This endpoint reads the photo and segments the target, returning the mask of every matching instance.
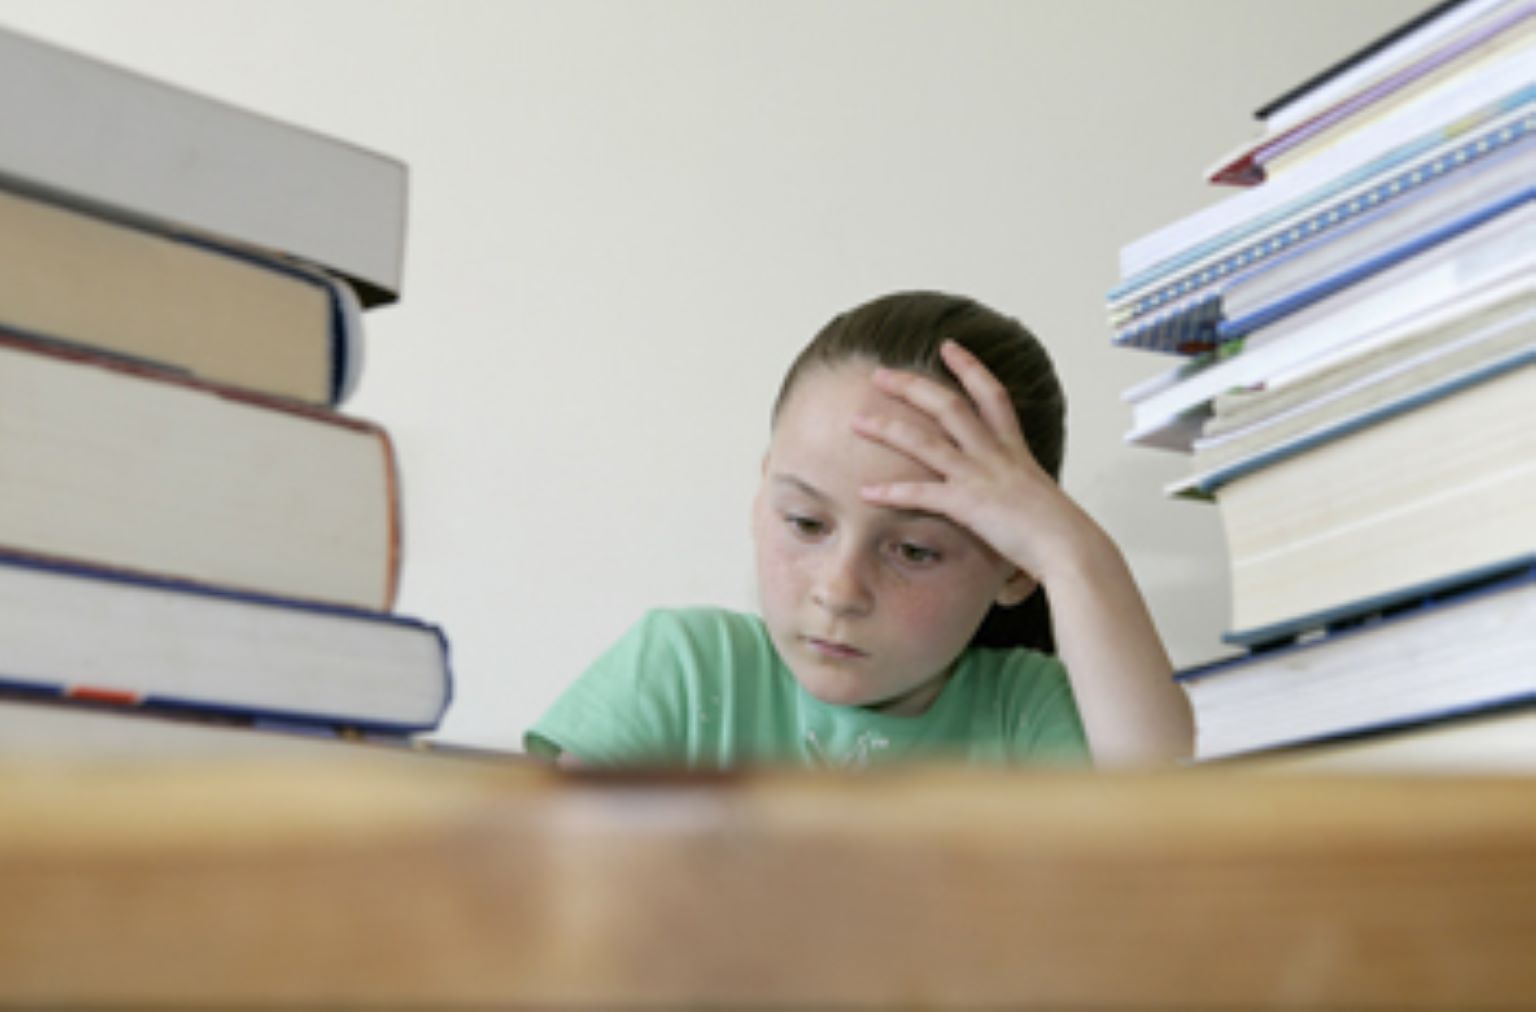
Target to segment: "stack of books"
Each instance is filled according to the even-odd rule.
[[[1260,135],[1214,165],[1207,178],[1243,190],[1124,247],[1109,311],[1117,345],[1179,355],[1177,366],[1126,391],[1133,418],[1129,442],[1189,454],[1194,466],[1168,493],[1214,503],[1225,531],[1232,579],[1228,641],[1248,649],[1244,656],[1181,674],[1197,715],[1199,756],[1214,757],[1348,739],[1362,755],[1455,736],[1474,761],[1480,740],[1508,740],[1498,729],[1518,721],[1527,743],[1515,756],[1501,745],[1494,764],[1536,764],[1530,705],[1536,697],[1536,67],[1536,1],[1464,0],[1438,5],[1259,110]]]
[[[397,161],[0,29],[0,307],[0,730],[43,721],[101,725],[100,707],[126,707],[200,720],[407,735],[437,727],[451,697],[446,642],[440,628],[393,614],[401,563],[400,485],[390,438],[381,427],[337,410],[360,378],[362,310],[398,299],[403,262],[407,170]]]

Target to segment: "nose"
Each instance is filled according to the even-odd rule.
[[[872,606],[873,598],[866,575],[864,563],[857,549],[845,547],[827,553],[818,569],[812,588],[812,600],[820,607],[837,616],[855,616],[867,613]]]

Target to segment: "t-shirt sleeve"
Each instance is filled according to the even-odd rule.
[[[687,691],[682,654],[686,641],[666,611],[648,613],[606,651],[569,687],[523,738],[528,754],[552,759],[565,752],[584,763],[602,766],[625,765],[670,765],[683,763],[685,754],[683,715],[687,712]]]
[[[1079,766],[1091,764],[1091,754],[1066,670],[1055,658],[1042,656],[1019,722],[1014,740],[1016,758],[1033,763]]]

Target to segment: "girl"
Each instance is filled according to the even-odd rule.
[[[1177,760],[1192,750],[1191,714],[1131,575],[1113,542],[1057,485],[1063,455],[1064,398],[1047,355],[1024,326],[971,300],[937,293],[901,293],[876,300],[832,320],[793,362],[774,405],[772,434],[753,511],[761,617],[701,608],[651,612],[590,668],[524,738],[528,751],[567,765],[660,765],[718,769],[761,763],[856,766],[905,760],[1143,763]]]

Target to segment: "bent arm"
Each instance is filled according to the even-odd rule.
[[[1058,653],[1068,673],[1096,766],[1107,767],[1164,764],[1187,758],[1193,753],[1193,719],[1187,698],[1172,677],[1172,666],[1131,573],[1116,544],[1095,524],[1088,520],[1054,569],[1041,577],[1050,602]]]
[[[928,413],[934,424],[928,431],[880,416],[856,419],[854,431],[908,455],[937,473],[939,480],[895,483],[864,488],[864,497],[874,503],[939,512],[966,527],[1048,593],[1058,651],[1067,670],[1095,763],[1106,766],[1164,763],[1190,756],[1193,748],[1193,721],[1185,695],[1173,680],[1170,663],[1130,571],[1113,540],[1034,460],[1007,392],[973,355],[951,341],[941,349],[945,361],[966,389],[964,395],[919,374],[877,370],[872,378],[883,390]]]

